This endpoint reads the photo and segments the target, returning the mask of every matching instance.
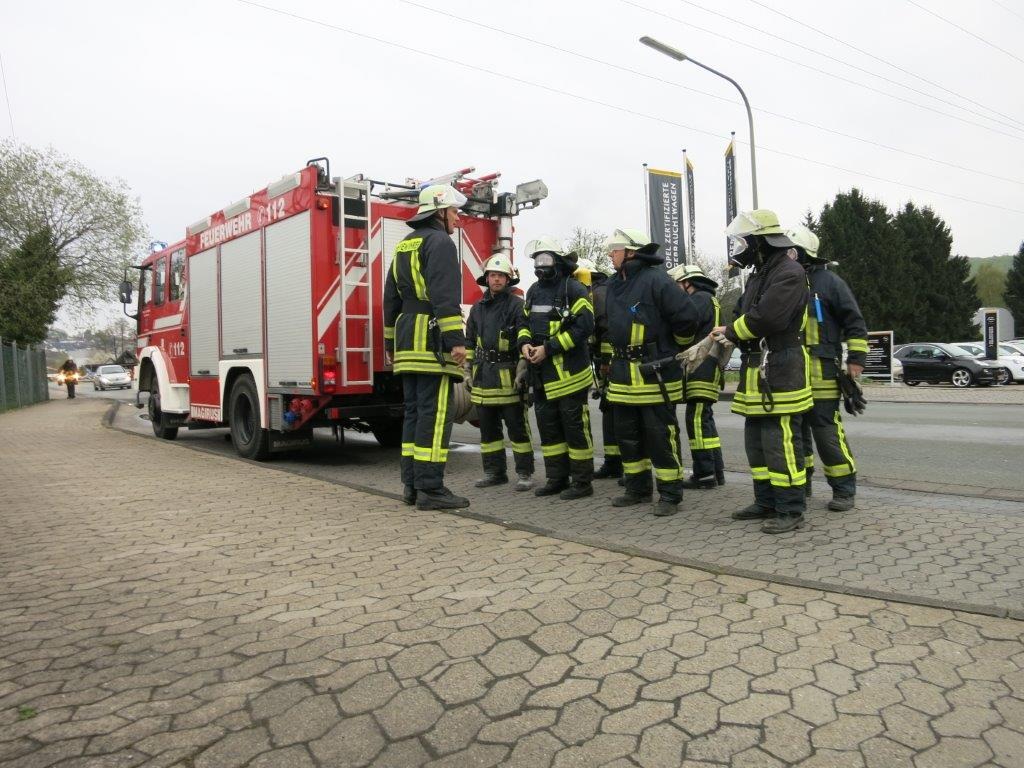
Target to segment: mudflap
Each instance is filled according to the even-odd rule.
[[[281,453],[311,447],[313,443],[313,432],[312,427],[305,427],[294,431],[286,432],[281,432],[274,430],[269,430],[269,451],[272,453]]]

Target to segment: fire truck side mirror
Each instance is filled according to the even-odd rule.
[[[132,300],[133,287],[130,281],[125,280],[120,283],[119,290],[120,302],[125,305],[131,304]]]

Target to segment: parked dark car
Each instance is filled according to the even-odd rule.
[[[951,383],[957,387],[968,387],[975,384],[986,386],[998,383],[1005,374],[1002,366],[997,362],[976,359],[966,351],[953,345],[938,343],[912,343],[901,346],[894,355],[903,365],[903,380],[907,385],[914,386],[922,382],[933,383]]]

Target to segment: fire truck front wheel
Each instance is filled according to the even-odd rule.
[[[178,427],[171,427],[167,425],[167,419],[160,407],[159,385],[154,375],[151,385],[147,409],[148,413],[155,436],[161,439],[173,440],[177,437],[178,431]]]
[[[229,415],[231,437],[238,454],[244,458],[262,461],[269,457],[269,435],[267,430],[260,427],[260,402],[253,378],[247,373],[236,380],[231,390]]]

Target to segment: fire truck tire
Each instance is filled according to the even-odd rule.
[[[370,425],[372,433],[381,446],[387,448],[395,448],[400,447],[402,440],[403,419],[397,418],[395,419],[385,419],[372,421]]]
[[[254,380],[247,374],[238,378],[233,385],[230,396],[230,432],[237,453],[244,458],[261,461],[269,457],[269,434],[267,430],[260,427],[260,403]]]
[[[178,432],[178,427],[171,427],[167,425],[167,421],[160,408],[160,404],[159,385],[154,376],[151,386],[147,409],[154,434],[157,438],[168,440],[172,440],[176,439]]]

